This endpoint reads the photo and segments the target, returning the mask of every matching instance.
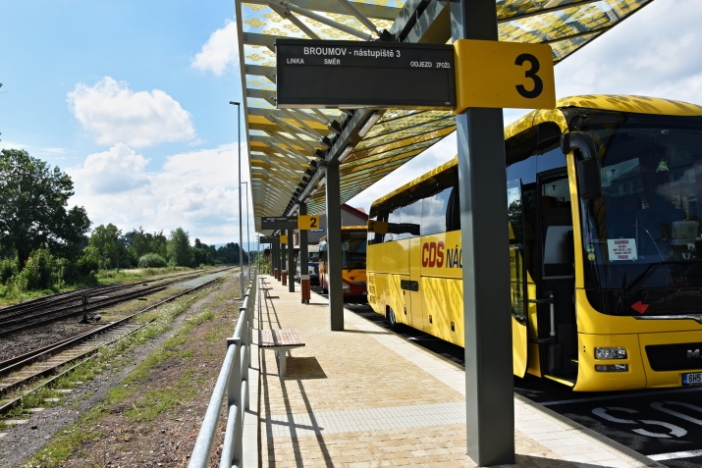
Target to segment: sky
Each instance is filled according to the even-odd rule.
[[[0,45],[0,148],[21,149],[72,176],[75,192],[68,205],[85,207],[94,227],[112,222],[125,233],[140,227],[147,232],[171,232],[179,227],[208,245],[239,241],[238,167],[241,163],[244,244],[255,239],[253,215],[248,194],[248,155],[245,145],[238,146],[236,107],[228,101],[242,101],[233,1],[137,0],[26,0],[1,2]],[[641,94],[702,104],[702,0],[657,0],[556,66],[556,97],[594,93]],[[386,178],[350,200],[349,205],[367,210],[374,200],[457,154],[455,139],[451,135]],[[505,125],[524,115],[525,110],[504,110]]]

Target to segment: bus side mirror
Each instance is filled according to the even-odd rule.
[[[577,174],[579,195],[581,199],[594,199],[602,196],[601,187],[601,178],[599,164],[594,160],[589,160],[588,159],[578,161],[576,166]]]
[[[563,134],[561,138],[561,148],[565,155],[572,150],[578,150],[581,156],[577,161],[576,167],[578,184],[579,195],[581,199],[593,199],[601,197],[602,193],[600,166],[597,159],[595,146],[591,136],[587,133],[574,131],[569,133]]]

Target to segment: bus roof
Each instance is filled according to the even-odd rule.
[[[685,102],[653,97],[630,95],[615,95],[593,94],[561,98],[557,100],[556,109],[548,110],[536,110],[522,117],[505,128],[505,138],[507,139],[540,122],[551,121],[559,122],[564,129],[566,124],[560,109],[572,107],[610,111],[628,112],[632,113],[662,115],[679,116],[702,116],[702,106]]]
[[[341,228],[340,228],[342,232],[349,231],[367,231],[367,225],[357,225],[353,226],[341,226]],[[325,233],[320,239],[320,243],[322,242],[326,242],[327,240],[327,236]]]
[[[384,202],[389,200],[413,186],[418,184],[436,175],[441,173],[451,167],[456,165],[458,160],[457,156],[454,156],[451,160],[437,167],[417,178],[405,184],[386,195],[381,197],[371,204],[371,208]]]
[[[566,125],[565,118],[560,110],[569,107],[647,114],[679,116],[702,116],[702,106],[685,102],[645,96],[592,94],[588,95],[574,96],[557,99],[556,109],[536,110],[525,115],[505,128],[505,140],[541,122],[554,121],[559,123],[563,129]],[[407,183],[372,203],[372,207],[383,203],[410,188],[436,175],[457,164],[457,155],[451,160],[433,169],[429,172]]]

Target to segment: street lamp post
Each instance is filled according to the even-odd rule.
[[[239,245],[240,267],[240,297],[243,298],[244,294],[244,285],[243,262],[243,247],[242,214],[241,177],[241,153],[240,130],[240,103],[231,101],[229,103],[237,106],[237,135],[238,157],[238,179],[239,195],[238,199],[239,211],[239,238],[240,242]]]
[[[247,228],[247,246],[249,250],[248,252],[247,261],[248,277],[249,281],[251,280],[251,276],[250,253],[250,246],[251,248],[250,241],[249,212],[248,189],[248,181],[244,181],[241,183],[246,185],[246,189],[245,193],[246,197],[246,216],[247,222],[246,220]]]

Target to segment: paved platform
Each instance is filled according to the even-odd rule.
[[[251,408],[254,424],[258,424],[258,463],[263,467],[370,467],[383,466],[472,467],[477,466],[467,455],[467,433],[465,419],[465,373],[461,367],[414,344],[348,311],[344,313],[345,331],[335,332],[330,331],[328,303],[325,298],[313,293],[309,304],[302,304],[298,284],[294,293],[271,276],[262,276],[273,299],[261,304],[258,328],[296,329],[306,345],[288,351],[286,376],[280,379],[274,350],[258,348],[259,360],[257,394]],[[572,467],[659,467],[663,465],[541,407],[515,394],[515,440],[516,464],[506,466],[567,468]],[[254,465],[252,448],[245,440],[246,466]]]

